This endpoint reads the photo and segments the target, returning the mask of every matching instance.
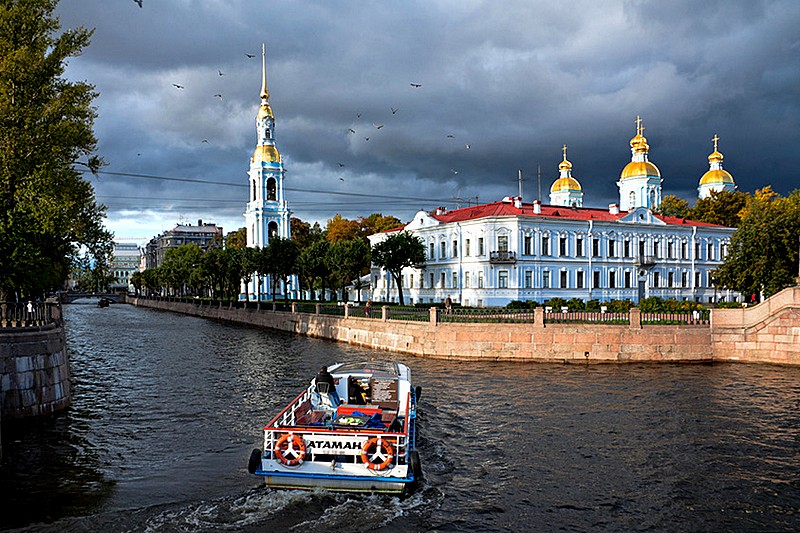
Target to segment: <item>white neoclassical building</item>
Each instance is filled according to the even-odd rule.
[[[739,294],[715,289],[713,272],[722,263],[734,229],[680,218],[657,215],[652,211],[661,201],[661,177],[657,167],[648,160],[649,147],[642,133],[641,121],[637,118],[637,134],[631,141],[632,160],[622,171],[619,182],[621,211],[616,203],[602,209],[580,207],[582,195],[569,196],[570,191],[580,191],[580,186],[572,176],[565,150],[558,180],[563,186],[551,188],[551,205],[523,202],[521,197],[507,197],[501,201],[448,211],[442,207],[433,212],[419,211],[407,225],[394,231],[409,231],[421,238],[427,250],[427,261],[423,268],[406,268],[402,276],[405,303],[440,303],[448,296],[465,306],[501,306],[513,300],[534,300],[541,303],[554,297],[590,300],[630,299],[635,302],[653,296],[706,303],[737,300]],[[398,302],[398,292],[388,272],[373,266],[371,284],[372,298],[376,301]],[[371,244],[386,238],[391,231],[370,236]]]

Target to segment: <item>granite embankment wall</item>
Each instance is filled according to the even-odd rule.
[[[711,313],[711,338],[715,360],[755,362],[765,362],[789,364],[800,364],[800,278],[798,286],[787,288],[756,306],[742,309],[717,309]]]
[[[426,322],[415,322],[235,308],[169,301],[128,298],[135,305],[260,327],[268,328],[374,348],[426,357],[466,360],[565,362],[585,363],[658,361],[675,362],[703,362],[712,360],[710,327],[697,325],[671,326],[665,325],[641,326],[637,309],[632,312],[631,325],[565,324],[545,324],[540,315],[530,324],[476,323],[441,323],[433,319]]]
[[[20,327],[0,332],[0,388],[3,420],[41,415],[55,412],[69,406],[71,389],[70,372],[63,325],[59,323],[35,328]]]

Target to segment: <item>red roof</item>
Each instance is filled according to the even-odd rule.
[[[494,216],[516,216],[536,218],[551,218],[573,220],[594,220],[612,222],[624,217],[629,214],[627,212],[611,213],[606,209],[545,205],[541,205],[541,214],[535,214],[533,204],[522,204],[520,208],[515,207],[513,203],[505,201],[491,203],[463,208],[438,214],[432,213],[431,216],[443,223],[460,222]],[[653,215],[669,225],[701,226],[708,227],[723,227],[718,225],[669,216]]]

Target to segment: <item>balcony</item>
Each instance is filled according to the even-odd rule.
[[[490,253],[490,264],[515,264],[517,260],[516,257],[516,253],[512,251],[494,251]]]
[[[656,257],[651,255],[641,255],[636,257],[635,261],[635,265],[638,269],[638,267],[652,268],[656,263]]]

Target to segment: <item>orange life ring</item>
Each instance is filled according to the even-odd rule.
[[[390,441],[378,437],[374,437],[367,440],[362,447],[361,454],[362,461],[368,469],[380,471],[386,469],[392,462],[394,458],[394,447]]]
[[[288,433],[280,437],[276,443],[273,450],[276,458],[282,463],[287,466],[296,466],[302,463],[306,455],[306,445],[302,438],[298,435]]]

